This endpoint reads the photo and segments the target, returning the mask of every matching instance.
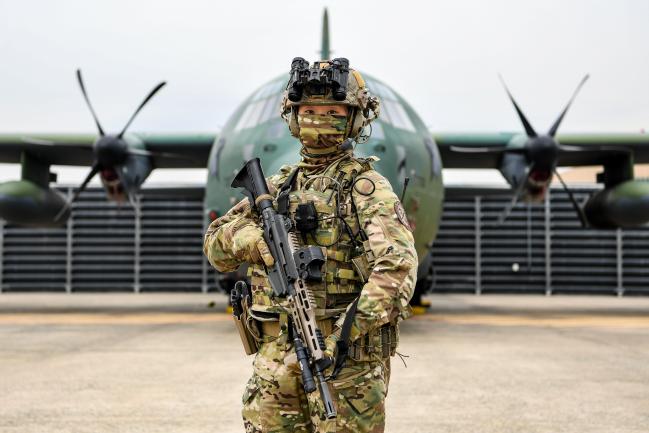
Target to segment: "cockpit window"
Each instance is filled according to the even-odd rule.
[[[264,107],[264,110],[259,121],[260,124],[274,117],[279,118],[280,116],[280,104],[282,96],[281,93],[276,95],[272,96],[266,100],[266,103]]]
[[[264,100],[249,103],[239,119],[237,123],[236,130],[246,129],[257,124],[257,121],[264,104]]]
[[[369,81],[368,83],[368,87],[380,97],[384,99],[389,99],[396,100],[397,98],[393,91],[389,88],[381,83],[371,80],[371,86]]]
[[[368,126],[371,128],[371,137],[375,139],[382,140],[386,137],[385,136],[383,128],[380,121],[375,121]]]
[[[383,108],[390,112],[390,117],[392,120],[392,124],[397,128],[403,129],[408,131],[415,132],[415,128],[407,113],[403,107],[399,102],[387,99],[382,102]]]
[[[236,125],[235,130],[240,130],[253,127],[270,119],[275,117],[279,117],[279,107],[285,84],[285,80],[282,78],[271,82],[261,88],[255,93],[242,113]]]
[[[211,176],[218,177],[220,155],[222,151],[225,146],[225,138],[220,138],[215,146],[213,146],[209,159],[208,164],[208,169]]]
[[[415,132],[416,130],[412,121],[395,93],[387,86],[375,80],[366,78],[365,80],[370,91],[380,97],[381,101],[381,112],[380,119],[387,123],[392,125],[397,128],[403,129],[408,131]]]

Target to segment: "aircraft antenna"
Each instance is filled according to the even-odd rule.
[[[328,16],[328,12],[326,7],[324,10],[323,19],[322,32],[321,51],[320,60],[329,60],[330,56],[329,29]]]

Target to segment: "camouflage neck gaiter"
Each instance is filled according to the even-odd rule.
[[[307,153],[314,155],[323,155],[333,153],[339,150],[339,146],[343,143],[346,137],[347,121],[347,116],[341,115],[332,115],[298,114],[299,138]]]
[[[326,171],[329,166],[343,160],[353,156],[353,149],[340,149],[334,152],[316,155],[308,153],[308,149],[303,147],[300,153],[302,158],[299,164],[300,171],[306,175],[318,174]]]

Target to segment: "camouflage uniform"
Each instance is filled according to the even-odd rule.
[[[251,316],[260,324],[259,348],[253,363],[253,372],[243,396],[243,418],[247,432],[384,432],[384,404],[390,373],[390,356],[395,353],[398,339],[398,322],[412,315],[408,304],[416,281],[417,258],[413,238],[402,206],[387,180],[372,168],[373,158],[361,159],[354,157],[352,151],[341,147],[338,135],[346,137],[347,123],[339,117],[326,116],[297,117],[301,129],[299,137],[303,144],[302,161],[295,165],[283,167],[279,173],[267,179],[271,193],[275,194],[293,170],[298,169],[289,197],[288,215],[294,219],[298,204],[313,201],[319,217],[317,229],[301,236],[304,243],[321,247],[326,257],[322,282],[309,285],[316,301],[319,326],[325,335],[328,351],[333,354],[349,304],[358,298],[357,311],[353,318],[350,334],[350,354],[337,379],[328,381],[338,414],[334,420],[325,420],[319,393],[304,394],[300,372],[286,326],[287,310],[282,300],[274,297],[263,265],[273,263],[262,237],[259,219],[246,200],[241,201],[226,214],[212,223],[206,232],[204,250],[209,260],[220,272],[232,272],[243,262],[251,263],[249,269],[252,297]],[[358,238],[361,231],[366,235],[361,242]]]

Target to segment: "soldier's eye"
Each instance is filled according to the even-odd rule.
[[[336,110],[330,110],[326,113],[329,115],[334,115],[341,114]]]
[[[308,110],[304,110],[303,113],[306,114],[315,114],[314,110],[310,109],[306,109]]]

